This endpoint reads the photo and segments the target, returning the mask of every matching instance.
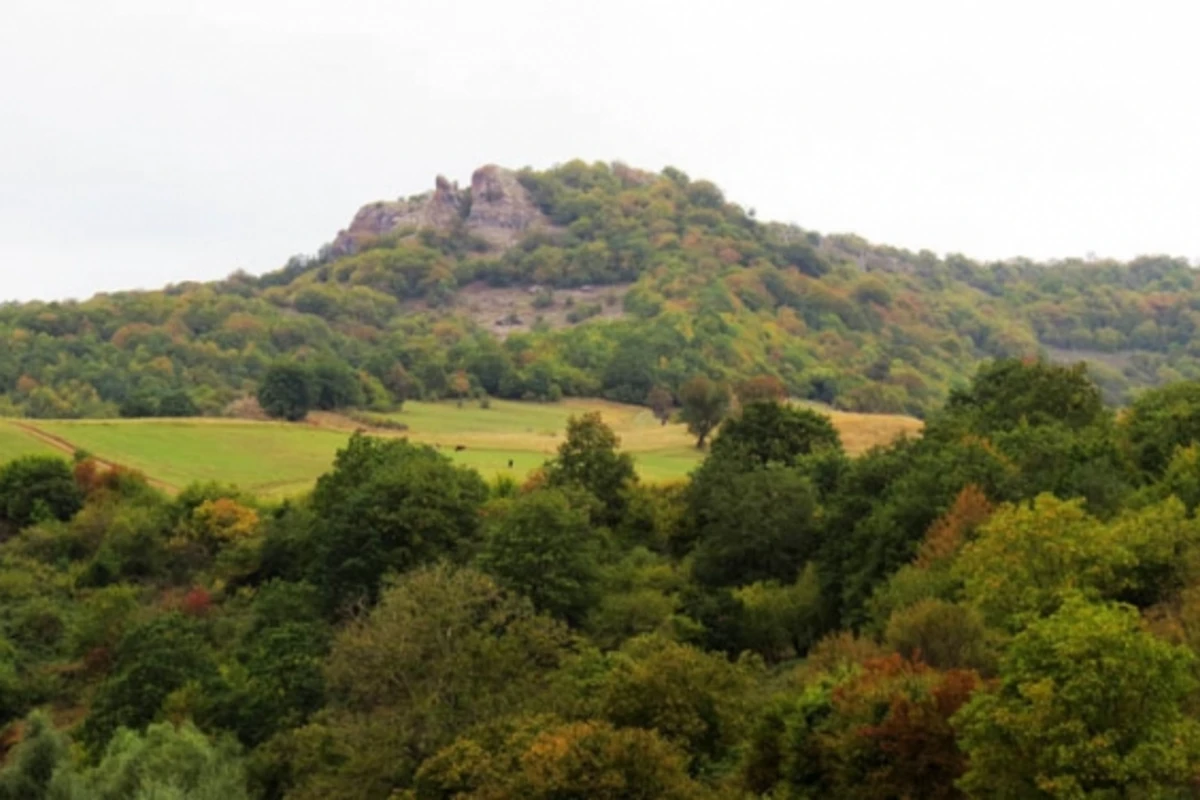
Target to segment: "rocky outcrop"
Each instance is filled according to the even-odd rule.
[[[492,165],[487,165],[476,170],[472,177],[470,211],[467,220],[467,227],[470,232],[484,239],[494,246],[504,248],[510,246],[532,229],[548,226],[548,222],[534,203],[528,191],[520,184],[514,172]]]
[[[464,191],[443,176],[437,176],[434,192],[404,200],[375,202],[361,208],[347,229],[339,232],[331,247],[333,255],[348,255],[358,251],[367,243],[383,236],[408,230],[415,232],[422,229],[449,230],[462,223],[466,230],[499,250],[510,247],[529,231],[550,227],[549,222],[534,203],[528,191],[521,185],[514,172],[494,165],[486,165],[473,172],[470,190]]]

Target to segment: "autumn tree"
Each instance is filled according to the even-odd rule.
[[[687,381],[680,389],[679,397],[682,408],[681,417],[691,433],[697,437],[697,447],[703,450],[708,436],[720,423],[729,409],[731,396],[728,387],[703,375],[699,375]]]
[[[746,406],[756,403],[783,403],[787,397],[787,391],[782,381],[771,375],[760,375],[739,382],[735,388],[735,393],[741,405]]]
[[[954,784],[966,769],[966,759],[958,746],[952,719],[980,683],[975,673],[959,671],[941,672],[894,655],[871,659],[846,669],[815,675],[801,692],[785,695],[762,711],[750,736],[742,770],[744,786],[756,794],[785,797],[833,797],[866,800],[882,797],[957,800],[963,796]]]
[[[620,728],[602,721],[566,722],[549,717],[527,717],[504,721],[464,737],[425,762],[417,776],[411,800],[440,800],[451,796],[465,800],[554,800],[585,797],[594,800],[693,800],[710,796],[706,788],[688,776],[684,753],[654,732],[634,727]]]

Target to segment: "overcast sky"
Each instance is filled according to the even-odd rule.
[[[0,299],[61,297],[276,268],[294,253],[314,253],[367,201],[426,191],[438,172],[464,182],[481,163],[543,167],[577,157],[658,169],[669,164],[718,183],[730,198],[771,218],[826,232],[856,232],[878,242],[990,258],[1164,253],[1200,257],[1200,49],[1195,38],[1200,12],[1184,2],[1017,1],[602,0],[341,0],[0,0]]]

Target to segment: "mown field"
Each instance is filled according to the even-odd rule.
[[[174,490],[195,481],[228,481],[261,495],[279,497],[303,493],[331,464],[336,451],[344,444],[356,424],[335,415],[316,415],[306,424],[292,424],[219,419],[169,420],[0,420],[0,463],[25,453],[85,450],[103,460],[141,470],[165,489]],[[684,477],[703,457],[682,425],[661,426],[647,409],[591,400],[568,400],[554,405],[496,401],[487,410],[472,402],[460,408],[454,403],[411,403],[389,417],[410,427],[406,433],[384,432],[380,435],[402,436],[434,446],[458,462],[476,468],[488,479],[503,474],[523,478],[558,448],[570,415],[597,410],[622,439],[622,447],[634,455],[640,474],[647,480],[660,481]],[[920,421],[907,417],[829,412],[849,451],[858,452],[920,428]]]

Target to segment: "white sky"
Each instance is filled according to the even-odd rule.
[[[990,258],[1165,253],[1200,257],[1200,9],[1187,2],[899,0],[606,0],[595,2],[552,0],[0,0],[0,299],[65,296],[277,268],[293,253],[314,253],[367,201],[426,191],[438,172],[465,182],[480,163],[544,167],[576,157],[658,169],[669,164],[717,182],[731,199],[775,219],[826,232],[857,232],[877,242]]]

